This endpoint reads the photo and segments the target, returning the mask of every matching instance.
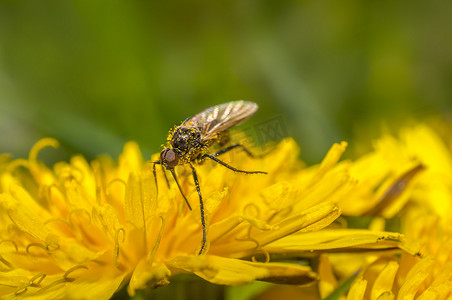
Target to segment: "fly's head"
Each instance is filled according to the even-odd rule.
[[[172,169],[179,164],[179,156],[176,150],[171,148],[166,148],[162,150],[160,154],[160,160],[164,166],[168,169]]]

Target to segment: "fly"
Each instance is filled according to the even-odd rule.
[[[182,190],[177,178],[174,168],[179,165],[189,165],[192,171],[193,178],[199,198],[202,228],[203,235],[201,248],[199,254],[204,251],[206,243],[206,230],[203,201],[197,174],[193,164],[200,163],[206,159],[210,159],[235,172],[247,174],[267,174],[266,172],[260,171],[246,171],[235,168],[217,158],[219,156],[235,148],[241,147],[250,157],[255,157],[247,148],[240,144],[233,144],[214,153],[210,153],[209,148],[214,145],[224,146],[228,140],[227,130],[233,126],[241,124],[253,115],[258,110],[258,104],[247,101],[233,101],[214,106],[205,110],[191,118],[187,119],[180,125],[171,130],[167,139],[167,146],[160,152],[160,160],[152,162],[154,164],[153,169],[156,185],[157,183],[155,165],[159,164],[170,171],[189,209],[192,210],[191,206]]]

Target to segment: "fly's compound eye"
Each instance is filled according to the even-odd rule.
[[[178,163],[179,159],[177,153],[172,149],[168,149],[168,148],[161,151],[160,157],[162,162],[166,167],[171,169],[175,167]]]

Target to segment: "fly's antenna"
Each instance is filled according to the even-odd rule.
[[[192,210],[191,206],[188,201],[182,190],[182,189],[177,179],[177,177],[175,173],[174,168],[171,168],[169,169],[182,195],[189,209]]]

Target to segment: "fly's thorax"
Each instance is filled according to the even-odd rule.
[[[170,144],[172,148],[177,149],[181,156],[185,156],[197,149],[201,149],[204,145],[202,144],[201,135],[201,131],[196,127],[177,126],[174,130],[171,137]]]

